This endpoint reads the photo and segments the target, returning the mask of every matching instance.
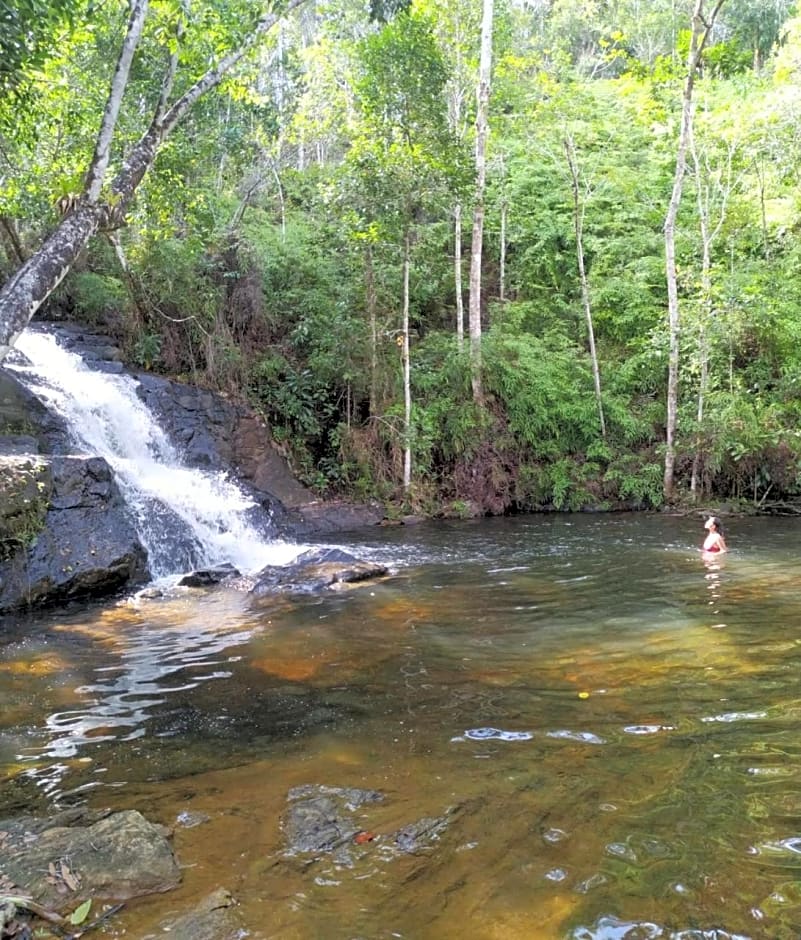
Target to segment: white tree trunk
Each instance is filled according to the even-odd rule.
[[[703,50],[723,0],[717,0],[709,17],[704,17],[704,0],[695,0],[692,18],[692,31],[683,96],[682,117],[677,152],[673,188],[664,226],[669,325],[669,351],[665,457],[663,485],[664,500],[670,503],[674,498],[675,443],[678,403],[680,318],[675,251],[675,227],[682,193],[686,164],[686,154],[692,128],[694,82]]]
[[[501,201],[500,210],[500,237],[499,260],[499,300],[502,302],[506,300],[506,235],[508,208],[505,196],[503,196]]]
[[[457,202],[454,208],[454,281],[456,312],[456,333],[458,349],[462,350],[464,343],[464,311],[462,269],[462,208],[461,203]]]
[[[698,430],[692,468],[690,487],[693,501],[697,501],[699,488],[699,475],[701,459],[701,427],[704,419],[706,394],[709,382],[710,345],[708,330],[714,314],[712,290],[712,247],[726,220],[728,200],[732,190],[731,173],[735,147],[730,145],[724,173],[704,173],[695,140],[695,135],[691,132],[689,144],[694,170],[702,250],[701,279],[700,287],[701,291],[698,334],[699,382],[696,415]],[[713,187],[718,190],[717,222],[712,227],[712,217]]]
[[[134,55],[140,39],[148,10],[148,0],[133,0],[126,34],[111,84],[109,95],[96,142],[94,154],[85,181],[85,199],[93,204],[98,201],[109,163],[111,146]]]
[[[372,247],[369,242],[366,247],[364,260],[365,270],[365,301],[368,314],[370,333],[370,386],[369,413],[371,418],[377,416],[379,405],[378,376],[378,341],[377,302]]]
[[[486,167],[486,148],[489,130],[489,106],[492,60],[493,14],[493,0],[483,0],[483,7],[479,77],[477,93],[476,142],[475,150],[476,182],[472,237],[469,294],[469,324],[471,367],[471,381],[474,401],[479,405],[483,402],[481,347],[482,330],[481,319],[482,256],[485,209]]]
[[[577,263],[580,281],[581,293],[588,334],[588,342],[593,373],[596,403],[598,411],[601,436],[606,439],[606,431],[602,400],[600,373],[595,341],[589,289],[583,250],[583,235],[584,205],[580,195],[579,184],[579,174],[573,139],[568,135],[564,141],[564,145],[571,177],[574,207],[574,228],[576,240]]]
[[[402,350],[404,398],[404,446],[403,469],[403,485],[404,493],[408,496],[411,486],[411,403],[410,370],[409,321],[410,297],[410,267],[411,237],[408,231],[404,241],[403,276]]]

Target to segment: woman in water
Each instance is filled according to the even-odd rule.
[[[727,548],[719,518],[715,516],[711,516],[705,523],[705,528],[708,533],[703,544],[702,551],[710,553],[719,553],[726,552]]]

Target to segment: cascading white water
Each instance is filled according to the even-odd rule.
[[[87,367],[81,357],[59,346],[54,336],[28,330],[20,337],[15,346],[29,362],[10,364],[31,391],[66,420],[80,453],[103,456],[115,471],[117,481],[136,520],[138,534],[148,553],[151,572],[157,579],[192,569],[229,562],[244,573],[254,572],[270,564],[286,564],[306,547],[264,537],[246,517],[255,504],[225,474],[207,472],[186,466],[145,404],[139,399],[134,378],[95,371]]]

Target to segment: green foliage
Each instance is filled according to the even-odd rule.
[[[70,279],[69,290],[74,298],[76,311],[80,319],[91,324],[102,324],[111,314],[124,312],[129,307],[129,299],[125,285],[113,275],[96,273],[91,271],[76,272]]]
[[[432,137],[444,142],[448,136],[442,92],[448,77],[444,61],[433,33],[432,24],[419,14],[404,13],[377,33],[367,37],[360,47],[361,73],[357,79],[356,90],[363,110],[374,127],[391,136],[397,131],[408,146]]]
[[[1,0],[0,5],[0,93],[18,90],[27,72],[39,66],[58,40],[57,29],[69,24],[77,15],[82,14],[85,3],[81,0]]]
[[[157,333],[148,332],[139,336],[134,343],[132,352],[134,361],[141,367],[147,370],[153,369],[154,364],[158,361],[160,355],[163,338]]]
[[[575,454],[585,451],[598,433],[598,416],[593,396],[593,382],[588,360],[565,336],[552,332],[540,337],[513,332],[509,319],[493,327],[486,337],[484,359],[487,391],[502,401],[514,435],[527,446],[535,458],[556,458],[561,454]]]
[[[439,469],[472,452],[486,421],[473,403],[470,395],[468,363],[464,353],[458,350],[454,337],[438,333],[429,337],[414,350],[412,432],[415,466],[421,475],[436,475]]]
[[[788,409],[759,395],[719,392],[712,397],[708,413],[701,428],[697,429],[694,443],[700,456],[703,481],[707,491],[727,492],[738,498],[749,499],[757,505],[772,490],[790,497],[801,492],[801,434],[798,430],[799,410],[794,400]]]
[[[466,355],[454,342],[453,208],[463,205],[464,274],[469,264],[469,220],[473,175],[471,130],[479,41],[475,3],[372,3],[373,22],[351,4],[318,7],[314,18],[283,20],[280,42],[272,36],[170,138],[140,189],[119,237],[130,275],[106,245],[96,245],[66,281],[57,301],[83,320],[123,326],[132,360],[249,397],[265,414],[301,476],[319,489],[341,487],[358,496],[394,497],[402,469],[402,444],[410,439],[417,478],[413,503],[467,514],[521,509],[660,504],[667,354],[664,217],[672,183],[689,20],[670,0],[581,5],[570,1],[504,6],[498,12],[483,272],[485,409],[473,406]],[[704,492],[756,501],[799,491],[801,336],[798,233],[801,229],[797,106],[801,21],[789,20],[790,0],[728,0],[698,83],[695,135],[702,172],[689,168],[677,235],[682,336],[678,476],[684,486],[696,462]],[[80,191],[128,11],[120,1],[94,7],[90,19],[79,0],[21,0],[0,23],[0,75],[2,138],[0,189],[2,256],[15,260],[14,234],[27,252],[57,224],[56,199]],[[167,0],[152,4],[121,115],[111,162],[116,166],[156,106],[169,53],[179,54],[176,95],[252,28],[259,6],[242,0],[186,5]],[[577,265],[571,182],[563,149],[569,134],[578,160],[585,264],[599,359],[607,437],[600,436]],[[402,245],[411,236],[411,427],[404,429],[399,348]],[[704,283],[697,195],[720,215]],[[706,373],[704,422],[696,421],[698,386]],[[498,303],[501,247],[505,264],[505,302]]]
[[[656,454],[651,455],[650,461],[638,455],[622,454],[610,463],[603,476],[604,492],[611,498],[638,508],[658,508],[663,502],[663,466]]]

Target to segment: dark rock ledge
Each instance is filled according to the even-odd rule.
[[[109,594],[146,577],[146,553],[139,540],[109,465],[103,458],[29,455],[0,456],[0,612],[80,597]]]

